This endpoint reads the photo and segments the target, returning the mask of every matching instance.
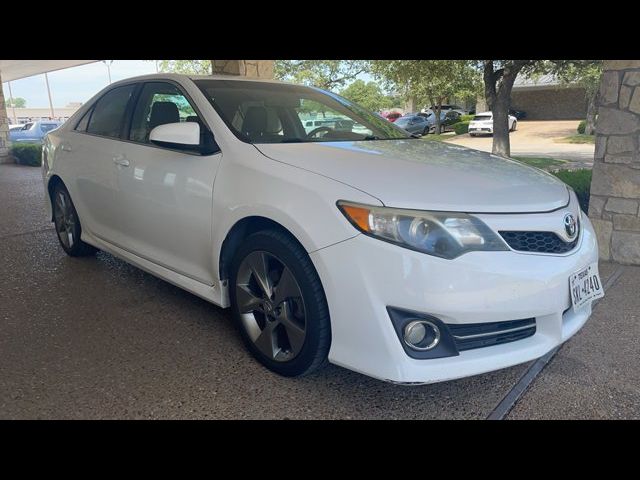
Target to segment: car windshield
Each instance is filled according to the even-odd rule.
[[[402,139],[411,138],[408,133],[372,112],[338,95],[315,88],[295,85],[250,81],[200,79],[194,81],[211,103],[224,122],[240,140],[250,143],[286,143]]]

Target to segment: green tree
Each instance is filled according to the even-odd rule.
[[[556,62],[553,69],[554,69],[561,83],[578,85],[584,88],[587,102],[587,108],[585,133],[592,136],[595,132],[595,122],[598,111],[599,88],[602,75],[603,60],[569,60]]]
[[[6,106],[9,108],[13,107],[18,108],[22,108],[26,107],[26,100],[23,98],[19,97],[16,97],[12,98],[8,98],[6,101]]]
[[[348,83],[356,79],[357,76],[367,71],[369,62],[362,60],[276,60],[274,64],[274,75],[278,79],[306,85],[314,86],[328,90],[333,90],[343,87]]]
[[[427,103],[435,108],[435,121],[436,133],[441,131],[440,113],[442,104],[448,99],[452,97],[464,98],[475,94],[478,90],[481,83],[478,69],[470,62],[466,60],[381,60],[372,62],[371,70],[375,76],[384,79],[388,85],[393,87],[405,97],[420,105]]]
[[[158,68],[160,72],[173,73],[200,75],[210,75],[212,72],[211,60],[158,60]]]
[[[376,112],[381,110],[390,108],[394,106],[394,100],[391,96],[385,95],[378,83],[372,81],[365,83],[362,79],[357,79],[339,93],[344,97],[363,106],[368,109]]]

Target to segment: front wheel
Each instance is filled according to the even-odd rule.
[[[276,230],[265,230],[250,235],[239,248],[232,262],[231,271],[230,299],[234,317],[245,343],[255,358],[272,371],[284,376],[302,376],[326,366],[331,337],[328,305],[319,277],[306,251],[289,234]]]
[[[517,128],[517,121],[514,121],[512,125],[511,132],[515,132]]]

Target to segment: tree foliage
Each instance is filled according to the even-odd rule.
[[[276,60],[274,64],[274,74],[277,79],[288,81],[305,85],[314,86],[328,90],[335,90],[343,87],[350,82],[356,79],[357,76],[367,71],[369,62],[364,60]]]
[[[185,74],[202,75],[210,75],[212,72],[211,60],[158,60],[158,67],[160,72]]]
[[[397,103],[393,97],[384,93],[378,83],[371,81],[366,83],[361,79],[357,79],[339,93],[344,97],[372,111],[378,111],[394,107]]]
[[[25,99],[21,97],[16,97],[12,98],[6,98],[6,107],[9,108],[13,107],[18,108],[22,108],[26,107],[26,103],[27,103]]]
[[[381,60],[372,62],[371,71],[377,78],[381,78],[389,88],[393,88],[407,99],[412,98],[419,105],[428,105],[436,107],[436,131],[439,131],[440,123],[440,107],[448,99],[453,97],[464,98],[476,95],[479,90],[481,83],[478,69],[470,62],[466,60]]]

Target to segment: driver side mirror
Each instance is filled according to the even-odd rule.
[[[177,149],[192,149],[200,145],[200,125],[195,122],[178,122],[160,125],[152,129],[149,136],[149,141],[159,146]]]

